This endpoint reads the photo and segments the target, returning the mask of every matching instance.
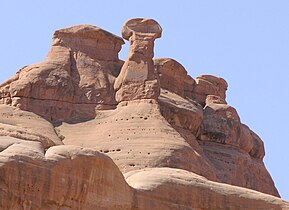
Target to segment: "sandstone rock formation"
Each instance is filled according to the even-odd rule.
[[[159,95],[160,89],[156,75],[154,71],[153,57],[154,55],[154,39],[161,37],[162,29],[158,23],[154,20],[141,18],[135,18],[137,19],[132,19],[126,22],[122,30],[122,34],[123,38],[130,41],[130,49],[129,56],[122,68],[120,74],[117,78],[114,86],[117,91],[116,94],[116,100],[119,102],[123,101],[127,101],[139,99],[157,99]]]
[[[110,158],[95,151],[79,147],[66,145],[51,147],[44,153],[43,149],[39,143],[26,141],[20,143],[8,138],[4,139],[0,138],[2,147],[2,140],[10,141],[11,145],[3,150],[0,155],[1,163],[0,171],[1,177],[0,205],[1,209],[48,209],[46,210],[57,209],[131,209],[132,199],[132,191],[126,183],[122,175]]]
[[[199,210],[206,209],[227,209],[231,210],[240,209],[252,210],[273,209],[289,209],[288,203],[278,199],[276,197],[264,194],[254,191],[230,185],[209,181],[205,178],[184,170],[168,168],[153,168],[151,169],[146,169],[125,174],[126,179],[130,186],[138,190],[135,192],[138,204],[138,209],[154,209],[158,210],[167,209],[181,210],[186,209],[195,209]]]
[[[49,147],[63,144],[61,140],[57,134],[53,125],[44,119],[31,112],[26,112],[10,106],[5,106],[1,105],[0,112],[0,137],[12,137],[12,139],[16,139],[37,142],[41,143],[41,144],[44,149],[48,149]]]
[[[184,98],[189,97],[187,98],[192,98],[193,94],[193,90],[196,82],[192,77],[187,74],[187,72],[183,66],[175,60],[170,58],[155,58],[154,61],[155,68],[160,80],[160,85],[162,89],[165,89],[180,96]]]
[[[52,47],[45,61],[40,63],[22,68],[13,78],[5,82],[1,86],[0,97],[4,104],[9,104],[25,110],[31,111],[45,117],[50,120],[72,118],[91,118],[95,117],[96,113],[95,109],[105,109],[114,107],[116,103],[114,96],[113,84],[116,76],[118,75],[123,62],[118,59],[118,54],[124,41],[121,38],[95,26],[87,25],[79,25],[55,31],[53,39]]]
[[[162,116],[159,109],[158,104],[152,102],[142,101],[133,101],[112,111],[101,111],[95,119],[90,121],[75,123],[64,122],[58,128],[65,137],[64,144],[69,144],[78,145],[84,147],[94,148],[110,156],[118,166],[122,172],[126,172],[149,167],[171,167],[185,169],[200,174],[213,180],[217,179],[214,170],[214,169],[209,163],[206,157],[204,157],[202,149],[198,144],[196,139],[185,140],[182,135],[172,128]]]
[[[202,75],[196,78],[196,82],[194,87],[193,94],[192,98],[204,106],[206,101],[207,96],[210,95],[219,96],[224,102],[226,97],[226,92],[228,85],[226,81],[224,79],[220,78],[210,75]]]
[[[243,209],[250,210],[273,209],[289,209],[288,203],[278,198],[242,188],[210,181],[194,173],[178,169],[166,168],[155,168],[133,171],[125,174],[126,180],[109,157],[94,150],[68,145],[55,146],[51,147],[45,152],[40,143],[36,142],[15,140],[11,137],[1,137],[0,169],[1,177],[0,205],[1,209],[45,209],[49,210],[64,209],[97,209],[112,210],[181,209]],[[8,146],[3,144],[10,142]]]
[[[263,142],[249,127],[242,123],[236,110],[226,102],[226,92],[228,85],[224,79],[209,75],[203,75],[193,80],[182,65],[173,59],[167,58],[153,58],[154,39],[161,37],[162,30],[159,24],[152,19],[136,18],[126,22],[122,31],[123,38],[130,41],[130,53],[125,63],[117,58],[124,40],[96,26],[80,25],[55,31],[51,51],[44,62],[22,68],[15,76],[0,85],[0,209],[128,209],[133,210],[162,209],[242,209],[246,210],[289,209],[288,202],[281,200],[273,181],[263,162],[263,158],[265,154]]]

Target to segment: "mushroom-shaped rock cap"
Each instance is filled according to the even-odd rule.
[[[126,22],[122,29],[122,37],[127,40],[135,33],[147,35],[152,37],[156,39],[156,38],[160,38],[162,33],[162,29],[158,22],[152,19],[142,18],[133,18],[135,19],[131,19]]]

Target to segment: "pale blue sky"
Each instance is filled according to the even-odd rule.
[[[289,0],[244,0],[240,1],[224,0],[202,0],[172,1],[168,0],[120,1],[59,0],[41,1],[33,0],[20,1],[11,0],[1,2],[0,13],[1,32],[0,37],[1,46],[0,57],[0,83],[11,76],[21,67],[44,60],[50,48],[53,32],[57,29],[77,24],[87,23],[96,25],[121,36],[121,27],[126,20],[133,17],[148,17],[156,19],[163,28],[163,37],[155,42],[155,57],[170,57],[179,61],[193,77],[203,74],[212,74],[225,78],[229,84],[227,95],[228,102],[237,109],[242,121],[257,133],[264,141],[266,150],[265,163],[274,180],[277,187],[283,198],[289,200],[289,137],[287,133],[289,127]],[[127,57],[128,46],[127,42],[119,56],[123,59]]]

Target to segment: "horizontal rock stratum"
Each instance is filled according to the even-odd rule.
[[[136,210],[206,210],[248,210],[289,209],[289,203],[281,199],[272,179],[263,162],[265,153],[263,141],[249,127],[242,123],[236,109],[228,104],[226,100],[227,83],[224,79],[211,75],[202,75],[193,79],[179,62],[171,58],[154,58],[154,40],[162,36],[162,28],[156,20],[142,18],[135,18],[127,21],[122,30],[122,37],[130,42],[130,51],[126,61],[119,60],[118,54],[125,41],[121,38],[94,25],[80,25],[58,30],[54,33],[52,47],[45,61],[21,68],[16,75],[0,85],[0,209],[7,210],[79,209]]]

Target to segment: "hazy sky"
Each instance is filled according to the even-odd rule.
[[[203,74],[211,74],[222,77],[230,84],[227,93],[227,102],[237,109],[242,121],[258,134],[264,140],[266,151],[265,164],[273,178],[277,187],[283,198],[289,200],[289,136],[287,132],[289,129],[289,0],[244,0],[240,1],[224,0],[180,0],[176,1],[168,0],[123,1],[119,0],[84,1],[64,0],[34,1],[30,0],[22,1],[9,0],[1,2],[0,11],[1,32],[0,37],[1,46],[0,57],[0,83],[12,76],[21,67],[44,60],[50,48],[53,32],[57,29],[83,23],[93,24],[121,36],[121,28],[127,19],[135,17],[146,17],[153,18],[159,22],[163,29],[163,37],[155,42],[155,57],[172,57],[181,63],[193,77]],[[121,59],[126,59],[128,48],[127,42],[120,54]]]

